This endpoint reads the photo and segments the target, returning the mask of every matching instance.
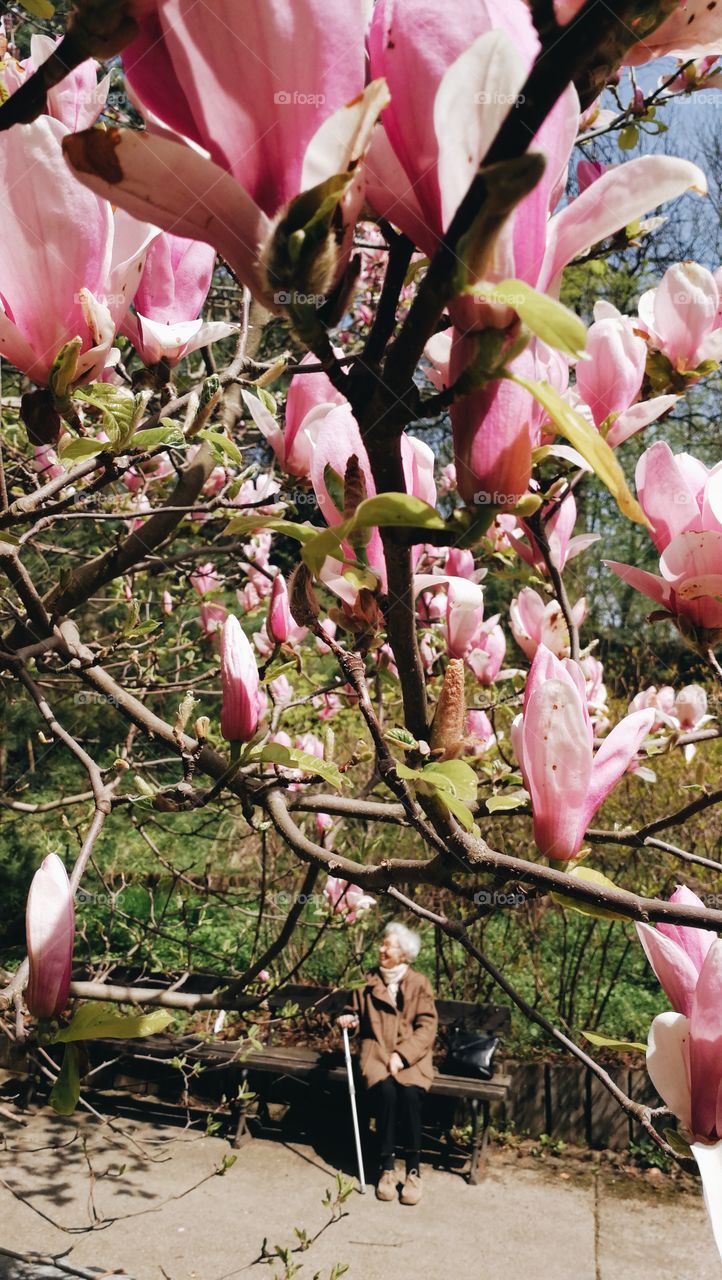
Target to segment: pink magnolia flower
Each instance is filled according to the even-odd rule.
[[[677,695],[674,702],[673,719],[681,732],[685,733],[700,729],[704,725],[713,720],[713,716],[707,714],[707,696],[705,690],[700,686],[692,684],[684,687]],[[684,758],[688,764],[694,759],[698,748],[694,742],[687,742],[683,748]]]
[[[570,638],[567,625],[558,602],[554,600],[545,601],[534,589],[528,587],[522,589],[517,597],[512,600],[509,612],[510,627],[515,640],[528,659],[532,660],[541,645],[560,658],[568,656],[570,651]],[[586,600],[582,597],[575,605],[572,612],[577,626],[581,626],[586,613]]]
[[[197,318],[205,302],[212,279],[215,260],[215,250],[210,246],[163,232],[154,242],[148,254],[134,302],[134,312],[128,312],[121,330],[131,341],[143,363],[150,366],[164,359],[171,368],[188,354],[234,333],[238,326],[221,322],[205,322]]]
[[[480,588],[463,578],[450,578],[447,595],[446,626],[447,650],[450,658],[464,658],[471,647],[483,620],[483,594]]]
[[[524,0],[454,0],[442,6],[434,0],[381,0],[375,5],[369,38],[371,75],[386,77],[392,100],[382,117],[384,129],[375,134],[366,164],[368,200],[376,212],[401,228],[427,255],[434,253],[537,55],[540,44]],[[687,161],[658,156],[642,157],[611,169],[550,219],[566,185],[566,170],[578,130],[579,102],[570,86],[542,125],[533,143],[548,159],[541,180],[509,217],[496,240],[492,261],[469,266],[469,275],[491,283],[515,277],[555,296],[564,266],[649,209],[693,186],[706,191],[705,175]],[[475,495],[487,493],[486,503],[512,506],[525,493],[531,470],[531,452],[542,413],[526,391],[507,382],[490,384],[452,406],[458,490],[467,505],[479,501]],[[504,327],[514,319],[511,308],[470,297],[453,301],[450,310],[456,327],[448,376],[453,381],[468,365],[476,350],[473,331],[491,324]],[[518,371],[531,358],[525,351]]]
[[[98,82],[100,64],[94,59],[89,59],[48,92],[46,103],[46,114],[62,123],[68,131],[73,132],[92,126],[105,106],[110,85],[110,75],[106,75]],[[8,94],[13,94],[39,66],[43,64],[55,50],[60,41],[51,37],[36,34],[31,36],[29,57],[19,61],[10,58],[0,66],[0,81]]]
[[[585,190],[606,172],[609,166],[598,161],[583,159],[577,162],[576,172],[578,185],[580,193]]]
[[[569,560],[580,554],[599,539],[599,534],[583,534],[572,536],[577,518],[577,509],[573,492],[568,491],[559,503],[549,504],[545,512],[552,512],[546,522],[545,531],[552,563],[556,568],[563,570]],[[528,545],[521,540],[514,531],[510,530],[506,533],[506,540],[526,563],[543,573],[548,573],[545,560],[528,524],[521,520],[518,527],[527,537]]]
[[[669,925],[661,922],[654,927],[637,921],[636,929],[648,960],[675,1011],[690,1016],[694,995],[698,980],[709,951],[716,939],[715,934],[710,931],[690,926]],[[693,906],[704,908],[704,902],[684,885],[678,885],[670,898],[671,903]]]
[[[291,615],[288,593],[286,582],[282,574],[278,573],[273,582],[270,596],[268,613],[266,623],[266,629],[269,639],[275,644],[298,644],[304,639],[308,629],[297,626]]]
[[[474,555],[471,550],[453,547],[448,552],[443,571],[450,576],[470,579],[474,579],[475,569]]]
[[[225,606],[218,604],[204,604],[200,606],[199,616],[202,632],[207,637],[216,637],[228,616],[228,611]]]
[[[654,710],[655,714],[652,729],[656,730],[665,725],[674,724],[672,719],[675,703],[675,692],[671,686],[664,686],[659,689],[655,686],[651,686],[636,694],[629,704],[629,711],[633,712],[650,708]]]
[[[489,506],[510,511],[527,491],[532,469],[532,448],[540,443],[542,429],[549,421],[544,409],[527,390],[508,380],[493,380],[471,394],[455,402],[451,409],[458,492],[466,504],[484,508]],[[560,392],[566,391],[568,379],[568,362],[558,353],[535,340],[509,365],[511,371],[532,381],[547,382]],[[450,375],[453,382],[463,371],[474,353],[476,344],[473,332],[458,333],[451,351]]]
[[[250,52],[239,75],[237,30],[239,17],[236,0],[215,0],[199,22],[194,0],[163,0],[141,19],[139,36],[123,53],[124,68],[135,99],[157,133],[112,129],[104,140],[80,134],[65,148],[80,180],[136,216],[147,217],[165,230],[213,244],[242,282],[273,309],[281,311],[289,296],[274,292],[262,264],[275,229],[275,220],[295,197],[339,173],[349,175],[349,185],[339,204],[344,227],[344,245],[319,267],[318,296],[327,293],[344,270],[351,248],[352,232],[364,195],[362,157],[377,115],[387,97],[382,85],[364,86],[364,38],[368,15],[365,2],[340,8],[333,0],[295,0],[292,16],[285,0],[243,7],[243,47]],[[114,156],[110,178],[106,161]]]
[[[542,854],[555,861],[569,861],[578,855],[591,819],[618,782],[652,727],[654,713],[648,709],[626,717],[607,736],[595,755],[593,748],[593,729],[588,712],[584,677],[577,663],[556,658],[544,645],[540,645],[531,667],[525,691],[523,711],[512,724],[512,743],[532,805],[535,843]]]
[[[639,302],[639,325],[647,334],[652,346],[667,356],[674,368],[681,372],[693,371],[705,360],[719,362],[722,358],[722,330],[718,322],[720,295],[717,281],[711,272],[699,264],[685,261],[667,269],[659,286],[643,294]]]
[[[476,676],[482,685],[489,686],[494,683],[501,669],[506,651],[506,639],[499,623],[497,614],[486,620],[479,628],[465,657],[466,663]]]
[[[67,874],[63,863],[57,854],[51,853],[43,861],[32,880],[26,906],[26,928],[27,950],[30,969],[25,998],[28,1009],[35,1017],[52,1018],[62,1011],[68,1000],[71,976],[75,923],[73,899]]]
[[[590,718],[597,734],[604,732],[610,725],[607,706],[607,689],[603,682],[604,669],[602,662],[595,658],[593,654],[588,654],[581,659],[579,664],[585,679],[587,702]]]
[[[480,709],[472,709],[467,713],[466,730],[467,735],[466,742],[467,751],[476,756],[485,754],[497,743],[497,736],[486,712]]]
[[[708,647],[722,631],[722,462],[710,469],[689,454],[673,455],[668,445],[660,441],[648,448],[638,461],[635,478],[639,501],[652,526],[651,536],[660,554],[660,576],[613,561],[604,562],[624,581],[655,601],[674,619],[684,635],[705,642]]]
[[[220,652],[222,696],[221,721],[221,733],[228,742],[248,742],[255,735],[258,725],[260,712],[259,689],[259,677],[253,650],[235,615],[229,614],[222,627]]]
[[[674,706],[674,714],[682,731],[691,731],[701,726],[705,722],[712,718],[706,714],[708,703],[706,691],[700,685],[692,684],[683,688],[676,696]]]
[[[348,402],[327,409],[321,428],[314,435],[310,465],[310,477],[319,508],[329,526],[337,526],[344,518],[344,514],[328,487],[328,467],[343,481],[349,460],[355,455],[365,484],[366,496],[371,497],[377,493],[367,452],[357,423]],[[436,489],[433,476],[434,456],[429,446],[417,438],[404,434],[400,442],[405,486],[405,491],[434,507],[436,500]],[[359,589],[345,577],[341,562],[329,557],[321,574],[322,580],[352,608],[355,603]],[[364,550],[368,564],[379,575],[382,591],[386,590],[386,567],[379,529],[374,529]],[[345,545],[345,553],[351,559],[355,558],[351,546]],[[420,547],[415,553],[416,558],[420,553]]]
[[[375,904],[376,899],[365,893],[360,886],[339,878],[329,875],[324,888],[323,893],[328,905],[334,913],[342,914],[346,923],[353,923],[356,918]]]
[[[217,573],[215,565],[211,562],[207,562],[198,566],[197,570],[190,576],[190,582],[196,592],[202,596],[212,591],[219,590],[221,585]]]
[[[319,720],[327,720],[331,718],[340,710],[343,705],[338,695],[334,693],[326,693],[312,698],[312,704],[317,711]]]
[[[722,52],[722,16],[717,5],[712,5],[709,0],[685,0],[679,4],[665,21],[645,39],[638,42],[626,56],[625,61],[628,65],[638,65],[659,57],[671,55],[685,59],[703,57],[710,54]]]
[[[647,357],[647,348],[644,340],[635,334],[633,324],[610,303],[601,301],[594,305],[594,322],[588,330],[585,354],[590,358],[579,361],[577,368],[577,387],[582,398],[589,405],[597,427],[612,413],[619,413],[628,408],[637,395],[644,379],[644,368]]]
[[[689,1141],[702,1177],[704,1198],[718,1249],[722,1257],[722,1111],[719,1104],[722,1093],[722,941],[710,935],[712,945],[707,945],[706,956],[698,971],[693,991],[689,1000],[690,968],[674,990],[687,1004],[688,1012],[665,1012],[653,1020],[648,1037],[647,1066],[651,1081],[669,1109],[679,1118],[681,1135]],[[680,944],[679,952],[686,955],[695,969],[699,956],[693,960]],[[655,972],[661,957],[658,949],[655,954]],[[685,935],[707,931],[686,929]]]
[[[286,403],[283,429],[278,423],[266,404],[258,397],[247,391],[243,392],[244,401],[257,427],[272,449],[281,468],[288,474],[300,477],[308,477],[316,430],[324,423],[333,406],[347,404],[344,396],[334,388],[328,376],[321,372],[294,375],[290,383]],[[308,353],[300,364],[318,363],[313,353]],[[341,349],[334,348],[337,357],[342,357]]]
[[[65,469],[60,463],[56,451],[49,445],[36,446],[33,451],[32,464],[44,483],[65,473]]]
[[[6,195],[0,205],[0,242],[4,247],[0,269],[0,354],[39,385],[47,385],[55,359],[65,345],[78,337],[81,346],[71,380],[75,383],[99,378],[118,358],[111,345],[135,293],[146,250],[157,233],[153,227],[137,222],[78,184],[65,163],[61,146],[69,126],[45,114],[29,125],[13,128],[0,135],[0,184]]]
[[[293,693],[292,687],[285,674],[281,674],[269,682],[268,688],[273,697],[274,702],[278,705],[283,705],[291,700]]]

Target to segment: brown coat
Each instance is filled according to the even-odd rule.
[[[346,1011],[359,1016],[360,1068],[367,1089],[390,1075],[388,1063],[392,1053],[397,1052],[407,1065],[395,1077],[401,1085],[416,1085],[426,1090],[430,1089],[434,1074],[432,1055],[438,1024],[433,989],[425,976],[409,967],[402,978],[397,995],[397,1008],[393,1005],[386,986],[378,970],[371,971],[365,986],[352,991],[352,1001]]]

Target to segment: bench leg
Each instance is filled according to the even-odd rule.
[[[478,1185],[478,1175],[483,1172],[486,1161],[486,1154],[488,1146],[489,1108],[488,1100],[483,1102],[483,1116],[481,1133],[479,1129],[479,1098],[471,1098],[472,1114],[472,1143],[471,1160],[468,1181],[469,1185]]]
[[[231,1145],[233,1149],[239,1149],[249,1141],[252,1136],[248,1130],[247,1119],[247,1103],[243,1098],[238,1105],[237,1111],[238,1117],[235,1134]],[[246,1084],[248,1076],[248,1069],[243,1069],[241,1075],[241,1087],[244,1088]]]

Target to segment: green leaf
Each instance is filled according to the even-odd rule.
[[[663,1135],[668,1144],[673,1150],[677,1156],[688,1159],[694,1158],[690,1145],[681,1136],[677,1131],[666,1127],[663,1131]]]
[[[620,149],[625,151],[632,150],[636,147],[639,139],[639,128],[634,124],[627,124],[620,132],[618,139],[618,145]]]
[[[402,493],[385,493],[364,500],[358,507],[349,523],[353,528],[380,527],[398,527],[409,526],[424,529],[444,529],[445,522],[436,509],[417,497]]]
[[[398,746],[405,750],[411,750],[417,748],[418,742],[414,737],[406,728],[400,727],[395,727],[385,731],[385,738],[390,744]]]
[[[546,295],[539,292],[523,281],[515,279],[507,279],[493,285],[482,282],[470,288],[469,293],[512,307],[530,331],[550,346],[572,357],[578,356],[585,349],[587,338],[586,327],[576,314],[561,303]]]
[[[399,493],[386,493],[363,500],[359,505],[351,518],[318,534],[308,542],[303,551],[303,559],[311,571],[318,574],[327,556],[343,559],[342,544],[356,530],[378,527],[413,527],[423,529],[441,529],[445,527],[444,520],[434,508],[422,500],[411,495]]]
[[[549,896],[560,905],[566,909],[572,910],[580,914],[601,919],[625,921],[626,917],[616,913],[612,910],[584,902],[578,899],[571,899],[562,893],[554,892]],[[587,865],[577,865],[568,873],[570,877],[603,888],[615,890],[619,887],[602,873]]]
[[[298,523],[279,517],[263,517],[256,515],[244,515],[233,518],[223,530],[224,534],[229,536],[251,534],[262,529],[270,529],[292,538],[302,543],[308,543],[318,536],[318,527],[303,523]]]
[[[89,458],[109,449],[109,443],[92,439],[80,438],[73,438],[64,448],[61,444],[59,451],[59,458],[62,463],[83,461]]]
[[[80,1095],[79,1060],[78,1050],[74,1044],[67,1044],[64,1051],[62,1066],[59,1074],[49,1096],[50,1105],[59,1115],[70,1115],[74,1111]]]
[[[489,813],[511,811],[521,808],[529,802],[529,797],[525,791],[515,791],[515,792],[499,795],[492,796],[484,801],[485,810]]]
[[[330,497],[339,512],[343,514],[345,505],[344,498],[344,480],[334,468],[328,462],[324,469],[324,483],[328,491]]]
[[[273,763],[286,767],[299,769],[307,773],[317,775],[340,791],[343,785],[343,778],[336,765],[295,748],[290,748],[278,743],[270,743],[251,749],[246,759],[250,763]]]
[[[396,766],[396,772],[399,777],[400,778],[406,781],[414,781],[421,780],[423,777],[422,771],[411,768],[399,762]]]
[[[74,1041],[104,1038],[117,1038],[122,1039],[148,1036],[160,1032],[173,1020],[173,1014],[168,1010],[156,1009],[148,1013],[126,1014],[118,1013],[114,1005],[89,1001],[80,1006],[69,1025],[58,1032],[53,1039],[57,1043],[68,1043]]]
[[[456,796],[448,792],[438,791],[437,794],[439,800],[454,816],[464,828],[468,832],[473,832],[476,826],[473,815],[469,808]]]
[[[102,413],[102,425],[109,439],[104,448],[117,452],[121,452],[128,447],[134,430],[144,412],[150,393],[142,392],[134,395],[126,389],[112,384],[96,383],[87,386],[77,387],[74,393],[75,398],[89,404]]]
[[[162,425],[158,427],[137,431],[133,436],[131,442],[132,447],[149,450],[163,444],[178,447],[185,445],[185,439],[182,429],[178,424],[169,421],[168,425]]]
[[[623,1051],[640,1051],[646,1053],[647,1046],[640,1042],[635,1042],[606,1037],[597,1033],[589,1031],[583,1031],[582,1034],[590,1043],[598,1047],[606,1047]]]
[[[48,19],[53,17],[55,12],[55,6],[48,0],[19,0],[23,8],[32,15],[39,19]]]
[[[448,792],[466,804],[472,804],[476,802],[478,783],[477,776],[472,768],[462,760],[456,759],[439,763],[430,763],[423,768],[422,773],[424,780],[431,780],[438,789]]]
[[[221,458],[225,457],[231,460],[235,465],[242,465],[242,456],[238,446],[223,433],[209,429],[198,431],[198,437],[207,441],[211,446],[213,450],[221,455]]]
[[[641,507],[628,488],[622,469],[614,452],[594,427],[573,410],[548,383],[540,383],[507,373],[507,377],[527,390],[544,408],[554,423],[559,433],[589,462],[596,474],[609,490],[623,514],[632,521],[649,527],[649,523]]]

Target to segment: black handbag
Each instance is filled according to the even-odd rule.
[[[440,1066],[440,1071],[445,1074],[487,1081],[494,1076],[494,1057],[500,1041],[497,1036],[467,1030],[461,1025],[457,1024],[449,1029],[442,1037],[447,1050],[446,1056]]]

